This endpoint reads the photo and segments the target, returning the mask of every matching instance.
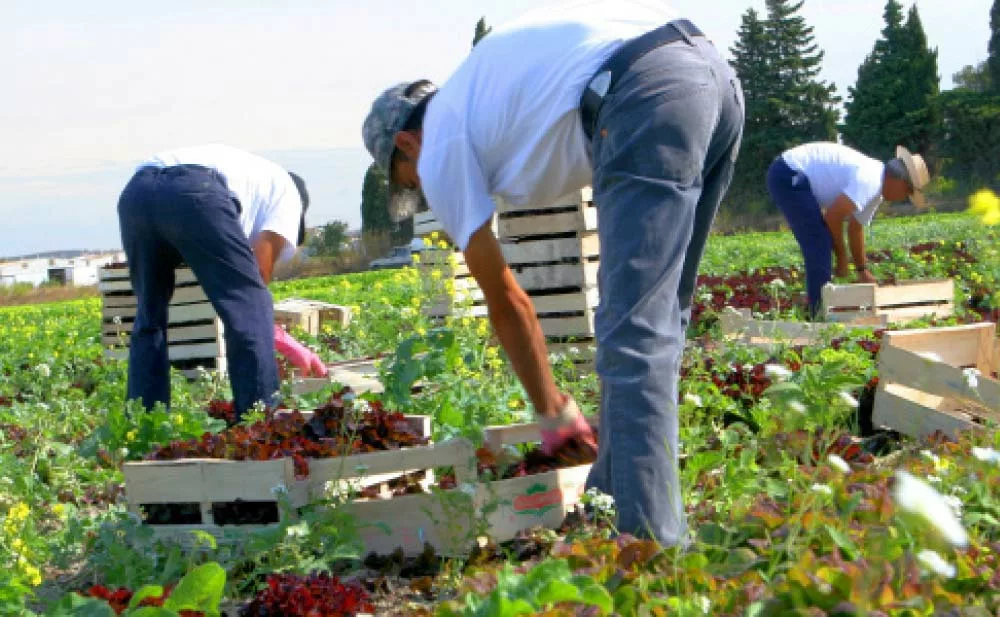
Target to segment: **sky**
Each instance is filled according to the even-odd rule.
[[[338,219],[360,226],[360,184],[370,159],[362,144],[360,127],[375,95],[392,83],[424,77],[443,83],[468,53],[476,21],[482,17],[495,26],[551,0],[271,0],[175,0],[163,3],[128,0],[46,0],[0,0],[4,17],[0,24],[0,189],[0,257],[49,250],[117,248],[120,243],[115,203],[137,162],[151,153],[175,147],[218,141],[253,151],[296,171],[307,180],[312,198],[310,225]],[[806,0],[802,13],[815,30],[816,44],[826,52],[822,77],[835,83],[843,97],[882,27],[883,0]],[[938,47],[943,90],[951,87],[951,74],[986,57],[990,0],[916,0],[931,47]],[[672,0],[668,5],[696,23],[728,56],[742,15],[750,6],[764,13],[764,0]]]

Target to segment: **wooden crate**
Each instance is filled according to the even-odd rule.
[[[476,499],[477,507],[485,515],[491,537],[498,542],[503,542],[514,538],[519,531],[538,526],[553,528],[560,526],[566,517],[580,501],[591,466],[586,464],[520,478],[479,483]],[[499,460],[503,458],[503,446],[523,443],[540,441],[540,432],[536,423],[517,425],[490,427],[484,431],[484,445],[498,455]]]
[[[878,365],[880,379],[873,412],[873,422],[916,437],[927,435],[938,429],[950,434],[957,428],[969,428],[980,425],[985,420],[1000,421],[1000,381],[993,377],[1000,368],[1000,342],[996,337],[996,323],[981,323],[970,325],[884,332],[879,354]],[[981,374],[975,378],[977,388],[972,388],[962,369],[976,368]]]
[[[168,308],[168,351],[170,362],[179,368],[190,368],[196,365],[220,371],[226,371],[224,329],[223,324],[190,268],[182,267],[175,270],[175,291]],[[132,288],[128,268],[100,268],[98,286],[102,296],[102,344],[109,348],[106,355],[127,360],[130,334],[133,326],[137,308],[137,301]]]
[[[742,342],[747,345],[770,349],[774,349],[784,346],[798,346],[815,344],[822,341],[827,334],[834,332],[837,328],[851,330],[886,327],[887,321],[884,315],[875,315],[857,318],[854,322],[833,324],[826,323],[754,319],[749,309],[737,309],[727,306],[719,313],[719,325],[726,340]]]
[[[309,460],[309,476],[303,479],[295,477],[292,458],[267,461],[237,461],[214,459],[184,459],[172,461],[146,461],[126,463],[123,467],[126,495],[130,511],[141,517],[145,508],[151,505],[193,505],[198,516],[198,521],[173,524],[149,524],[155,537],[188,543],[193,542],[192,531],[201,530],[221,540],[237,540],[247,533],[274,528],[286,520],[279,506],[279,494],[286,493],[291,506],[297,509],[311,502],[326,498],[330,491],[347,492],[387,482],[406,474],[419,474],[425,487],[434,481],[433,466],[456,464],[458,452],[472,456],[471,444],[433,444],[404,449]],[[275,515],[264,524],[226,524],[217,517],[223,509],[237,503],[258,503]],[[430,419],[425,416],[408,416],[406,420],[427,437],[430,433]],[[458,472],[466,482],[470,478],[464,469]]]
[[[274,313],[275,323],[284,327],[289,330],[298,327],[313,336],[318,336],[321,332],[323,325],[334,324],[341,326],[349,325],[352,315],[349,307],[336,305],[319,301],[296,298],[289,298],[274,305]]]
[[[905,322],[930,316],[945,317],[951,316],[954,311],[954,281],[950,279],[904,281],[892,286],[880,286],[873,284],[828,285],[823,288],[822,295],[824,315],[827,321],[849,322],[872,316],[884,316],[889,323]]]

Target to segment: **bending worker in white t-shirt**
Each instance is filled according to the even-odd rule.
[[[686,542],[686,526],[678,476],[678,375],[698,265],[716,209],[730,181],[743,126],[742,92],[734,72],[696,26],[653,4],[615,0],[541,9],[494,31],[480,42],[440,90],[425,80],[390,87],[376,99],[362,129],[365,143],[377,163],[389,172],[393,185],[392,209],[398,218],[412,213],[418,188],[454,243],[460,247],[488,305],[490,320],[540,420],[544,450],[552,454],[571,440],[592,445],[594,436],[574,401],[556,387],[547,357],[546,343],[531,300],[514,279],[490,226],[494,194],[513,204],[545,204],[591,183],[597,208],[601,259],[599,275],[600,305],[596,314],[597,368],[602,384],[599,448],[588,483],[616,499],[618,530],[653,538],[666,545]]]
[[[925,204],[921,190],[930,180],[927,168],[921,156],[912,154],[899,145],[896,158],[884,163],[843,145],[827,142],[814,142],[795,147],[778,156],[770,166],[767,177],[767,184],[770,195],[784,215],[803,253],[805,265],[808,303],[811,316],[817,315],[820,309],[821,290],[832,278],[831,255],[836,256],[836,276],[849,276],[849,267],[846,243],[849,244],[859,282],[874,283],[875,279],[867,270],[865,251],[864,226],[869,225],[883,200],[902,201],[908,198],[920,208]],[[847,221],[847,243],[844,238],[844,221]]]
[[[227,364],[238,419],[257,402],[274,405],[279,388],[274,339],[285,336],[275,328],[271,295],[267,289],[275,264],[292,256],[305,237],[305,213],[310,202],[303,179],[270,161],[244,151],[221,145],[204,145],[159,153],[142,162],[120,196],[118,207],[121,235],[137,300],[137,312],[130,339],[127,399],[141,399],[147,409],[160,402],[169,407],[170,393],[168,350],[168,306],[174,291],[174,270],[182,261],[189,266],[224,324]]]

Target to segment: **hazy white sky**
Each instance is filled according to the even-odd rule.
[[[114,204],[135,160],[159,149],[215,141],[305,162],[301,172],[315,189],[318,222],[334,217],[356,222],[361,175],[367,163],[359,128],[373,96],[392,82],[424,76],[442,82],[469,51],[475,20],[484,15],[490,24],[502,23],[545,0],[282,0],[174,0],[160,3],[129,0],[46,0],[2,0],[4,20],[0,21],[0,74],[5,78],[0,107],[0,211],[0,255],[37,250],[116,245],[118,232]],[[824,77],[835,82],[843,95],[881,28],[884,0],[806,0],[803,14],[814,28],[818,45],[826,51]],[[938,47],[942,88],[950,87],[953,72],[986,56],[990,0],[918,0],[918,5],[931,45]],[[763,12],[764,0],[672,0],[671,6],[694,21],[727,51],[733,42],[741,14],[751,5]],[[322,150],[345,148],[328,167],[323,164]]]

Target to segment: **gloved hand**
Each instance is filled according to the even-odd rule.
[[[555,456],[571,442],[584,452],[568,453],[583,459],[592,459],[596,456],[597,448],[596,439],[592,428],[583,415],[574,399],[568,395],[564,395],[564,403],[556,417],[540,417],[539,422],[542,438],[542,452],[549,456]]]
[[[279,326],[275,325],[274,329],[275,345],[277,351],[302,372],[304,377],[328,377],[328,369],[320,358],[312,351],[297,341]]]

